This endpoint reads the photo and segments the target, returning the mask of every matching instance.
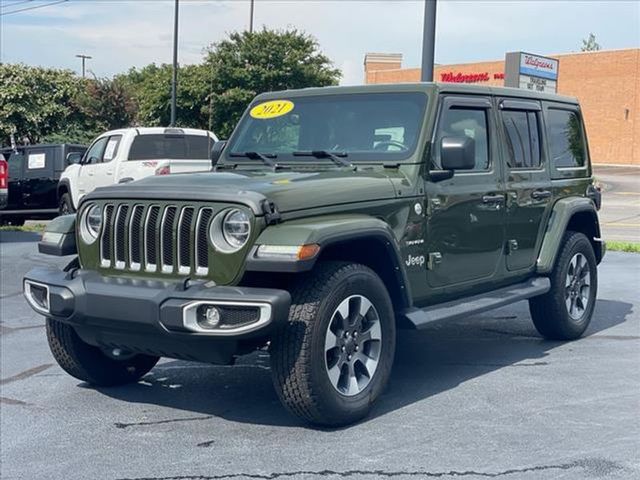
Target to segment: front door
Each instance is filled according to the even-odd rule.
[[[505,196],[501,178],[501,166],[498,160],[494,114],[490,97],[478,96],[446,96],[441,101],[441,107],[432,149],[431,170],[441,170],[440,157],[440,147],[443,137],[470,137],[475,147],[475,165],[473,169],[455,171],[452,178],[438,181],[428,180],[426,188],[427,200],[427,241],[428,285],[437,293],[439,288],[444,293],[453,293],[475,283],[484,283],[502,274],[502,262],[504,247],[504,224]],[[429,177],[436,179],[435,173]]]
[[[507,199],[505,241],[506,245],[506,264],[509,271],[525,270],[534,268],[540,241],[542,237],[543,220],[548,212],[551,201],[550,175],[544,158],[542,136],[541,106],[539,101],[529,100],[512,100],[504,98],[499,100],[500,112],[499,117],[502,139],[501,145],[505,166],[505,184]]]
[[[109,141],[109,137],[102,137],[95,141],[84,156],[78,177],[78,200],[94,190],[98,187],[113,183],[113,176],[107,176],[106,169],[110,167],[108,164],[103,163],[103,159],[107,145]],[[105,177],[110,179],[109,183],[105,183]]]

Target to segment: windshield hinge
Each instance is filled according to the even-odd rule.
[[[276,224],[281,222],[281,216],[274,202],[265,199],[262,202],[262,211],[263,211],[266,223],[268,225]]]

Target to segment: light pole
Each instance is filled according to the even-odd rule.
[[[179,0],[175,0],[174,27],[173,50],[173,65],[172,80],[171,103],[171,113],[170,126],[174,127],[176,123],[176,112],[177,108],[176,104],[177,90],[178,64],[178,30]]]
[[[254,15],[254,6],[255,0],[250,0],[250,18],[249,29],[249,33],[252,33],[253,31]]]
[[[77,54],[76,57],[81,59],[82,63],[82,77],[85,78],[85,64],[86,60],[91,59],[92,59],[92,56],[81,54]]]
[[[435,42],[436,26],[436,6],[437,0],[425,0],[423,34],[422,57],[421,80],[423,82],[433,82],[434,66]]]

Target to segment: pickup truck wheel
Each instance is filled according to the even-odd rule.
[[[388,292],[379,277],[365,265],[338,262],[322,263],[292,291],[292,303],[287,324],[280,328],[273,336],[270,349],[274,385],[280,399],[291,412],[311,423],[326,426],[343,426],[359,420],[367,415],[372,404],[380,394],[388,381],[394,357],[396,329],[393,308]]]
[[[530,299],[529,304],[531,315],[535,326],[539,333],[546,338],[557,340],[572,340],[580,337],[589,326],[595,305],[597,289],[597,266],[594,252],[591,243],[583,233],[569,231],[564,236],[554,269],[550,275],[551,287],[549,292],[541,296]]]
[[[117,359],[104,353],[100,348],[88,344],[82,340],[71,326],[49,318],[46,321],[47,338],[53,356],[62,369],[74,377],[95,386],[115,386],[135,382],[151,370],[158,361],[160,357],[138,354],[128,355],[121,359]]]
[[[60,197],[59,208],[59,214],[62,215],[72,214],[76,212],[75,211],[69,193],[65,193]]]

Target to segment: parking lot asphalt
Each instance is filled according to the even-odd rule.
[[[600,214],[600,219],[602,230],[602,234],[605,240],[612,241],[640,242],[640,168],[636,167],[612,166],[594,166],[594,175],[602,188],[603,196],[603,202]]]
[[[221,367],[165,359],[136,385],[96,390],[64,373],[53,360],[46,343],[43,319],[23,302],[20,277],[35,264],[64,265],[67,260],[36,254],[36,234],[0,232],[1,299],[0,348],[0,478],[5,479],[147,479],[151,480],[240,479],[436,478],[443,479],[640,479],[640,255],[609,252],[600,268],[600,291],[594,319],[584,339],[568,343],[545,341],[534,332],[525,303],[455,322],[436,325],[419,332],[401,332],[391,383],[367,420],[346,429],[322,430],[309,428],[285,412],[272,388],[267,353],[259,352],[240,359],[235,367]]]

